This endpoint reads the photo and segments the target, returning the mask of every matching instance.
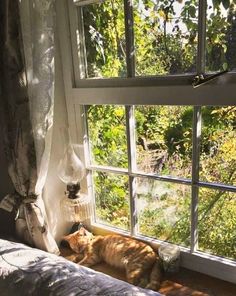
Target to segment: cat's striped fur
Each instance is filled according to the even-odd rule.
[[[83,227],[81,229],[74,233],[64,237],[63,240],[68,242],[69,245],[72,250],[79,254],[83,253],[83,259],[78,262],[80,264],[86,266],[92,266],[100,262],[105,262],[114,267],[126,269],[126,277],[128,282],[132,284],[157,291],[160,287],[161,275],[161,269],[159,259],[156,253],[148,244],[126,237],[119,235],[94,236]]]

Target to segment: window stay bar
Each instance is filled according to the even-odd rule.
[[[197,75],[195,76],[192,84],[194,89],[195,88],[196,88],[200,86],[210,82],[218,77],[223,75],[227,73],[228,71],[229,70],[226,70],[219,72],[215,74],[211,75],[207,77],[206,77],[202,74]]]

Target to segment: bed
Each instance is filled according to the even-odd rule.
[[[58,256],[33,248],[27,246],[21,243],[4,239],[0,239],[0,296],[24,296],[28,295],[32,296],[37,295],[41,296],[54,295],[63,296],[82,295],[121,296],[140,296],[144,295],[151,296],[160,296],[161,294],[153,291],[136,287],[125,282],[104,274],[79,265],[69,261],[62,257]]]

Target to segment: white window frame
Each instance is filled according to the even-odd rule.
[[[128,41],[127,52],[127,68],[128,78],[96,79],[85,79],[85,70],[83,66],[83,31],[78,32],[80,19],[77,14],[77,3],[87,4],[95,1],[91,0],[76,1],[70,0],[56,1],[57,9],[57,18],[65,92],[70,133],[72,141],[85,147],[83,158],[90,173],[95,170],[107,172],[127,174],[129,178],[130,188],[131,236],[151,241],[146,237],[138,236],[136,232],[135,202],[134,189],[134,177],[147,177],[165,181],[185,184],[192,187],[191,220],[191,250],[181,247],[181,265],[187,268],[207,274],[225,280],[236,283],[236,261],[211,255],[197,251],[197,221],[198,191],[200,187],[204,187],[236,192],[236,187],[222,184],[216,184],[199,181],[199,155],[201,127],[201,106],[215,106],[236,105],[236,73],[229,73],[197,88],[193,88],[192,83],[195,76],[204,73],[205,65],[204,57],[205,53],[205,12],[206,0],[199,0],[199,42],[197,64],[197,73],[190,75],[176,75],[164,77],[134,77],[134,64],[133,57],[129,53],[133,50],[132,30],[126,30],[126,37]],[[130,152],[135,150],[135,142],[134,129],[129,127],[134,126],[134,105],[188,105],[194,107],[193,126],[193,137],[192,180],[144,174],[136,171],[135,164],[135,156]],[[128,170],[91,165],[89,154],[89,147],[84,106],[92,104],[117,104],[126,106],[126,115],[128,158]],[[116,231],[114,229],[93,223],[95,229],[110,231]],[[126,17],[127,23],[132,24],[130,10],[126,10]],[[92,186],[91,177],[89,177],[85,185],[92,193]],[[78,46],[80,54],[78,58]]]

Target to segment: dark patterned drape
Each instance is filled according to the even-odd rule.
[[[46,213],[42,197],[42,192],[47,172],[50,154],[53,117],[54,62],[54,27],[53,16],[54,10],[53,1],[47,0],[0,0],[0,95],[1,121],[4,131],[4,149],[6,153],[8,162],[8,171],[15,188],[15,192],[7,196],[0,206],[9,211],[15,209],[18,216],[16,223],[16,229],[19,236],[30,244],[47,251],[57,253],[58,249],[56,243],[51,234],[47,222]]]

